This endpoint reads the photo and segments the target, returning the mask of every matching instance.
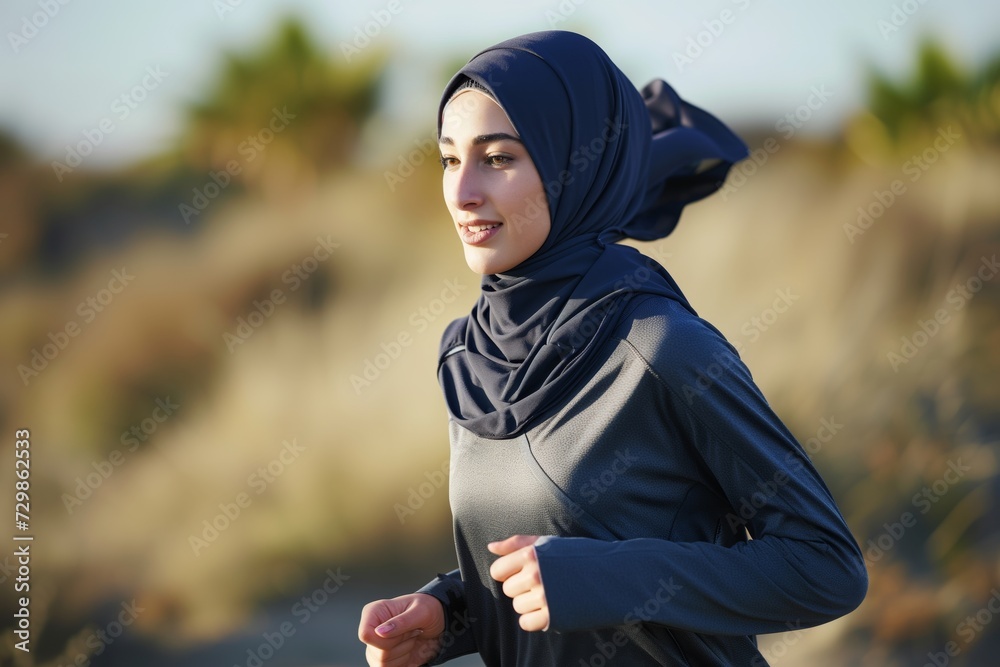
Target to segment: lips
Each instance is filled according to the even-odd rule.
[[[502,226],[500,222],[482,221],[472,224],[461,224],[459,228],[460,236],[463,242],[469,245],[479,245],[484,243],[497,234]]]

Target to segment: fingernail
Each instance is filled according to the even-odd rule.
[[[378,626],[375,630],[375,632],[381,635],[384,635],[394,630],[396,626],[392,622],[388,622]]]

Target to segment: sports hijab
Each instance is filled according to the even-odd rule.
[[[451,417],[464,427],[487,439],[515,437],[559,406],[587,378],[603,345],[610,338],[630,299],[641,294],[655,294],[676,300],[694,313],[670,275],[659,264],[634,249],[614,243],[624,238],[653,241],[672,232],[685,205],[717,191],[731,166],[748,155],[746,145],[717,118],[683,100],[663,80],[655,80],[639,92],[600,47],[582,35],[562,30],[527,34],[500,43],[477,54],[450,80],[437,111],[439,136],[445,106],[457,92],[470,87],[487,93],[503,108],[536,166],[547,197],[552,227],[543,245],[528,259],[504,273],[482,276],[481,293],[470,315],[449,324],[442,339],[438,374]]]

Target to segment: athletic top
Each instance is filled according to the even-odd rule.
[[[863,557],[828,489],[806,453],[770,407],[736,352],[719,331],[675,300],[657,295],[635,296],[577,392],[518,437],[486,439],[450,421],[451,471],[450,496],[459,569],[439,576],[420,590],[443,602],[448,627],[434,665],[477,651],[488,667],[597,665],[766,665],[754,635],[815,626],[849,613],[864,600],[868,580]],[[521,631],[511,601],[488,573],[496,557],[485,545],[515,534],[544,535],[536,545],[551,627],[538,633]]]

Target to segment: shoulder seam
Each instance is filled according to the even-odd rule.
[[[670,394],[674,396],[676,401],[680,403],[683,402],[683,397],[678,395],[677,391],[668,383],[662,377],[636,347],[633,343],[626,338],[619,338],[644,365],[652,377]],[[752,470],[752,468],[738,451],[716,432],[713,426],[705,422],[695,411],[691,410],[689,406],[685,406],[683,409],[691,418],[695,420],[712,435],[714,440],[720,443],[736,457],[740,459],[742,463]]]

